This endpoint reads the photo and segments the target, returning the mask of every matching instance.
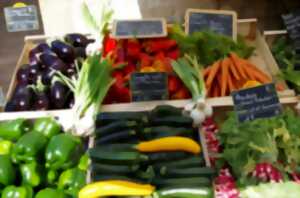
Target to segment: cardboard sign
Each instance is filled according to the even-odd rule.
[[[236,40],[237,36],[237,16],[236,12],[232,11],[210,10],[193,9],[189,9],[186,11],[185,22],[185,31],[187,34],[191,34],[194,32],[196,32],[208,30],[213,31],[219,34],[225,35],[231,37],[235,40]]]
[[[37,12],[37,9],[35,5],[29,5],[31,6],[19,7],[8,7],[4,8],[4,12],[7,29],[8,32],[30,31],[39,29],[39,24]]]
[[[115,20],[113,24],[112,32],[112,36],[115,38],[146,38],[161,37],[165,37],[167,34],[167,27],[165,19],[145,19],[141,20]]]
[[[168,100],[168,78],[166,73],[162,72],[140,73],[136,72],[136,73],[131,74],[130,83],[130,87],[132,96],[132,101],[138,102],[139,101],[163,100]]]
[[[249,121],[259,118],[265,118],[272,117],[278,115],[282,112],[282,107],[279,100],[276,90],[275,85],[272,83],[268,84],[238,91],[232,93],[233,100],[234,104],[234,108],[240,122]]]

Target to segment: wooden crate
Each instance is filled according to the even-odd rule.
[[[274,63],[272,55],[263,37],[257,28],[257,19],[239,19],[238,22],[238,34],[242,35],[246,40],[248,44],[256,48],[254,55],[250,58],[251,62],[256,65],[270,76],[272,77],[275,82],[279,81],[276,76],[279,70],[278,65]],[[48,39],[53,39],[53,37],[39,35],[35,36],[31,36],[25,37],[25,42],[22,53],[17,63],[9,88],[6,98],[8,101],[12,95],[16,85],[16,73],[22,64],[28,63],[28,56],[29,52],[35,45],[37,43],[44,41]],[[232,101],[231,96],[225,96],[227,97],[209,98],[208,101],[214,106],[228,106],[232,105]],[[287,89],[278,93],[281,98],[290,97],[295,95],[294,91],[289,89],[283,81],[286,88]],[[170,102],[176,104],[186,103],[189,100],[180,100],[176,101],[154,101],[149,104],[154,104]],[[121,105],[121,107],[128,105],[128,104],[122,104],[106,105],[103,108],[108,110],[113,107],[118,107]],[[53,112],[61,112],[59,111],[46,111],[50,113],[42,112],[36,114],[53,114]],[[141,106],[147,104],[142,102],[137,104],[137,106]]]

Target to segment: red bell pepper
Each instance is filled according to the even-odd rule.
[[[176,49],[169,51],[166,53],[166,56],[174,60],[177,60],[179,58],[180,54],[180,51],[177,47]]]
[[[138,40],[130,39],[129,41],[128,39],[127,46],[127,53],[128,57],[129,57],[135,60],[139,59],[141,51],[141,45]]]
[[[151,39],[145,42],[145,47],[146,51],[151,53],[154,52],[162,51],[166,51],[172,48],[177,46],[177,42],[174,40],[167,38],[160,38],[156,39]]]
[[[151,58],[148,54],[144,53],[140,53],[140,66],[141,68],[146,67],[148,67],[152,65],[152,56]]]
[[[169,76],[168,79],[168,90],[170,95],[172,95],[178,90],[181,88],[182,84],[178,78],[174,76]]]
[[[117,40],[116,40],[112,38],[108,35],[106,35],[103,41],[103,56],[106,57],[108,53],[109,53],[116,49],[117,45]]]
[[[191,97],[191,96],[188,90],[184,87],[183,87],[179,89],[176,93],[171,96],[171,99],[187,99]]]

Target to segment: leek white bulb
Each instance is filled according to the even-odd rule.
[[[205,114],[201,111],[199,111],[199,110],[195,108],[195,109],[192,110],[190,114],[190,115],[193,120],[193,125],[196,127],[200,125],[205,119]]]

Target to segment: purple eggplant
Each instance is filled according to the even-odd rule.
[[[23,65],[18,69],[18,70],[16,74],[17,82],[18,84],[22,84],[27,85],[29,82],[29,68],[28,70],[29,65],[27,64]]]
[[[15,89],[15,91],[11,100],[15,105],[15,110],[18,111],[23,111],[30,110],[33,93],[33,89],[25,85],[18,85]]]
[[[67,99],[68,93],[68,87],[66,86],[62,83],[58,81],[54,81],[50,89],[50,95],[51,107],[54,109],[60,109],[64,108]]]
[[[14,100],[10,100],[12,101],[8,101],[5,106],[4,111],[7,112],[11,112],[16,111],[16,101]]]
[[[33,109],[36,110],[45,110],[49,109],[50,104],[49,99],[46,93],[44,92],[39,91],[37,92],[36,92],[34,96]]]
[[[45,67],[46,68],[50,67],[53,63],[59,59],[55,54],[46,53],[42,53],[39,57],[39,58],[41,62]]]
[[[74,49],[73,47],[61,41],[57,40],[56,40],[51,43],[52,50],[63,60],[63,61],[67,63],[71,63],[73,62],[75,58],[75,54]]]
[[[45,85],[50,85],[53,77],[55,73],[55,71],[50,68],[49,68],[45,70],[42,75],[42,83]]]
[[[66,72],[68,68],[67,64],[65,64],[62,60],[58,59],[50,66],[50,70],[51,69],[62,72],[62,73],[66,73]]]
[[[73,93],[70,93],[67,99],[65,106],[65,108],[70,109],[74,106],[74,102],[75,102]]]
[[[85,60],[86,56],[86,51],[84,47],[77,47],[74,49],[76,58],[79,57],[84,58]]]
[[[77,47],[83,47],[85,48],[90,42],[91,44],[91,40],[88,39],[85,35],[77,33],[70,33],[72,34],[67,34],[64,39],[66,39],[64,40],[72,45],[72,46]]]
[[[40,74],[41,74],[39,65],[31,65],[28,67],[29,77],[29,81],[31,84],[35,84],[37,80],[38,76],[40,76]]]
[[[44,43],[41,43],[39,44],[29,52],[29,60],[30,64],[35,65],[41,65],[41,63],[39,59],[39,54],[42,53],[51,53],[52,51],[48,44]]]

